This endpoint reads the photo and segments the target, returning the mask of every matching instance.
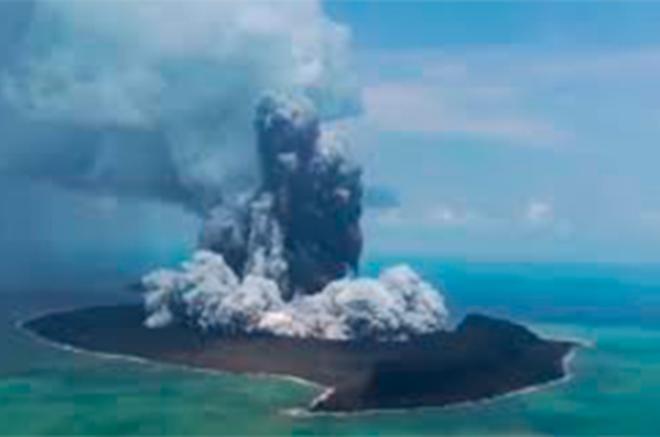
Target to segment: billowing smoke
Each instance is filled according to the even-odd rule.
[[[358,91],[349,67],[347,29],[324,16],[320,2],[242,1],[135,1],[37,0],[28,28],[15,51],[17,59],[0,71],[0,122],[3,133],[1,171],[53,181],[65,187],[119,196],[129,196],[174,202],[203,215],[222,202],[232,202],[239,193],[254,186],[258,179],[258,159],[254,145],[253,115],[256,102],[269,90],[303,94],[313,102],[324,120],[355,114],[359,109]]]
[[[361,169],[349,159],[345,145],[329,132],[322,132],[318,117],[311,103],[305,99],[286,96],[266,96],[259,104],[256,111],[255,128],[257,132],[261,185],[256,194],[243,205],[227,205],[216,208],[206,222],[201,241],[202,246],[222,254],[231,268],[241,275],[255,274],[275,279],[288,300],[293,294],[317,292],[332,280],[356,271],[362,246],[362,239],[359,223],[362,196]]]
[[[447,312],[440,294],[404,265],[384,271],[378,279],[351,279],[347,275],[357,272],[362,243],[359,223],[362,197],[361,169],[351,161],[343,144],[327,132],[323,133],[317,116],[310,102],[304,99],[281,96],[267,96],[258,105],[255,125],[261,166],[261,186],[241,204],[219,206],[206,222],[201,244],[211,251],[201,251],[179,271],[156,271],[142,279],[146,290],[147,326],[157,327],[181,321],[201,331],[264,332],[280,335],[341,339],[369,338],[395,340],[440,329],[446,325]]]
[[[341,340],[365,338],[383,340],[404,340],[412,336],[445,328],[448,316],[441,293],[423,281],[407,266],[398,266],[385,270],[378,279],[343,279],[332,281],[316,294],[295,296],[289,303],[283,300],[281,291],[276,282],[269,278],[252,274],[240,279],[224,261],[221,255],[201,250],[179,270],[158,270],[142,278],[146,289],[145,305],[149,315],[145,325],[155,328],[167,325],[175,321],[186,323],[204,332],[263,333],[287,336]]]
[[[359,112],[358,90],[348,62],[348,30],[324,16],[320,1],[291,2],[273,1],[137,1],[39,0],[33,9],[30,24],[11,64],[0,71],[0,127],[3,131],[1,173],[52,181],[62,186],[87,192],[173,202],[199,215],[203,221],[199,253],[180,270],[156,272],[144,277],[148,327],[182,322],[202,331],[258,332],[342,339],[368,336],[387,340],[443,328],[447,315],[441,295],[404,266],[385,271],[378,279],[356,279],[363,242],[359,225],[363,193],[360,168],[351,161],[343,142],[322,123]]]

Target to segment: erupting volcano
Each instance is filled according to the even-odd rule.
[[[311,294],[320,290],[331,281],[357,271],[362,245],[362,236],[359,224],[362,192],[361,169],[349,159],[341,142],[327,134],[322,136],[319,120],[310,102],[306,100],[270,96],[263,99],[257,107],[255,125],[257,133],[260,164],[261,186],[244,206],[233,211],[213,211],[211,219],[207,221],[202,240],[203,246],[223,256],[230,267],[241,276],[252,273],[268,277],[276,281],[286,301],[299,294]]]
[[[520,325],[477,315],[468,316],[453,332],[447,329],[448,314],[442,295],[405,265],[384,270],[377,279],[357,277],[362,241],[360,226],[362,188],[360,167],[351,162],[341,144],[328,132],[324,132],[310,102],[303,98],[268,96],[257,105],[256,122],[261,178],[258,188],[235,202],[224,201],[210,210],[201,234],[200,249],[178,270],[158,270],[143,277],[144,306],[97,307],[47,315],[27,322],[25,328],[52,341],[91,351],[141,357],[164,362],[234,372],[297,376],[327,387],[308,407],[311,411],[339,411],[443,405],[488,398],[555,380],[566,376],[565,360],[576,345],[571,342],[542,339]]]
[[[325,15],[320,2],[145,2],[38,1],[16,65],[1,79],[2,93],[18,115],[44,124],[49,134],[18,142],[13,165],[17,174],[80,192],[175,206],[178,213],[202,219],[198,243],[190,259],[175,269],[159,269],[142,277],[143,302],[49,314],[25,323],[25,328],[53,342],[92,351],[233,372],[298,376],[328,388],[309,407],[313,410],[338,411],[440,405],[483,399],[565,377],[564,362],[574,343],[542,339],[520,325],[471,314],[451,330],[444,295],[405,264],[385,269],[375,279],[361,276],[363,193],[362,169],[351,157],[347,143],[332,127],[332,122],[361,113],[360,93],[348,57],[350,30]],[[163,230],[156,238],[173,237]],[[86,128],[72,137],[75,126]]]
[[[256,109],[255,125],[260,166],[260,187],[237,202],[226,202],[212,209],[205,222],[200,241],[201,251],[179,271],[161,270],[146,276],[142,282],[146,290],[147,326],[155,328],[179,321],[204,331],[258,332],[292,336],[337,339],[361,338],[404,339],[410,335],[432,332],[445,326],[447,314],[441,294],[422,280],[407,266],[399,266],[385,271],[378,280],[354,278],[358,271],[362,242],[360,224],[362,192],[361,168],[351,160],[346,147],[332,131],[323,130],[311,102],[303,97],[277,96],[272,95],[262,98]]]

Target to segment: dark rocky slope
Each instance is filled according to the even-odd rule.
[[[162,362],[240,373],[264,373],[295,376],[333,388],[311,404],[310,409],[318,411],[353,411],[369,409],[439,406],[488,398],[562,378],[565,373],[563,360],[576,345],[570,342],[542,339],[524,327],[510,322],[479,315],[468,315],[454,332],[444,332],[418,337],[405,342],[346,342],[261,336],[201,336],[183,327],[173,326],[153,331],[142,326],[144,315],[142,306],[96,307],[51,314],[24,323],[26,329],[48,340],[86,350],[145,358]]]

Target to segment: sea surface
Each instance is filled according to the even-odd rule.
[[[207,373],[157,364],[148,364],[67,352],[42,343],[14,327],[18,321],[47,310],[99,303],[126,302],[136,298],[117,283],[117,277],[96,277],[78,285],[52,284],[0,291],[0,435],[333,435],[404,435],[419,434],[446,435],[660,435],[660,266],[652,265],[470,263],[416,257],[409,262],[442,289],[457,321],[465,312],[480,311],[528,323],[534,330],[548,336],[578,338],[592,344],[580,350],[571,362],[571,380],[525,393],[475,404],[452,407],[340,415],[304,415],[296,412],[319,393],[317,388],[282,379]],[[367,265],[364,273],[373,273],[397,259],[373,258]]]

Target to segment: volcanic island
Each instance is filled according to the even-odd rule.
[[[297,377],[328,388],[308,406],[311,411],[348,412],[366,410],[448,405],[491,398],[557,380],[566,376],[565,359],[577,345],[573,342],[542,339],[524,327],[510,322],[481,315],[468,315],[454,331],[424,335],[402,342],[358,341],[339,341],[285,337],[269,335],[200,335],[185,327],[172,325],[156,330],[143,326],[145,311],[138,305],[96,307],[51,314],[25,322],[24,328],[52,342],[92,352],[114,354],[206,369],[249,374],[266,374]]]
[[[48,314],[25,322],[22,327],[48,341],[86,351],[141,358],[159,362],[234,373],[293,376],[326,388],[308,407],[309,411],[340,412],[447,405],[487,399],[562,379],[567,375],[566,360],[578,345],[574,342],[542,338],[521,325],[479,314],[469,314],[452,329],[442,294],[405,265],[387,269],[376,279],[359,277],[359,263],[363,241],[360,225],[363,191],[360,167],[350,159],[339,141],[322,128],[312,104],[304,98],[280,95],[264,97],[257,105],[255,123],[260,181],[256,191],[233,200],[222,194],[209,197],[218,201],[205,205],[198,252],[178,270],[161,269],[146,275],[139,284],[144,294],[144,304],[95,307]]]

